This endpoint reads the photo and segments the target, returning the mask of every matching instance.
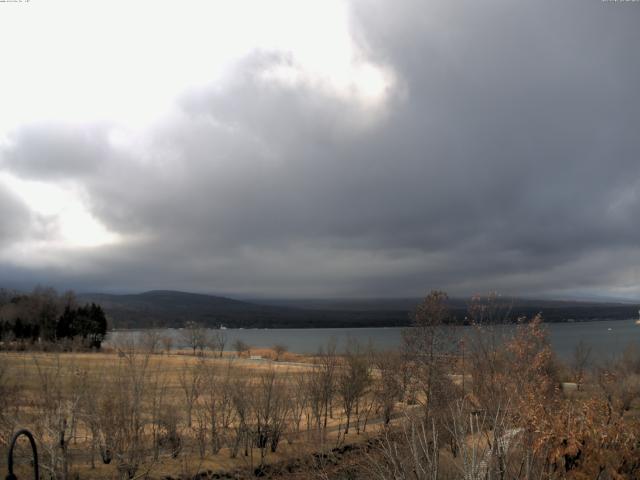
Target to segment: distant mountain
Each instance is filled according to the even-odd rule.
[[[307,328],[404,326],[410,324],[410,313],[421,299],[413,299],[278,300],[241,301],[226,297],[164,290],[158,290],[135,294],[120,295],[96,293],[78,295],[80,302],[96,302],[104,308],[114,328],[181,327],[188,321],[195,321],[211,327],[222,325],[239,328]],[[636,304],[524,299],[513,299],[500,297],[502,317],[512,321],[520,317],[531,317],[541,312],[546,322],[580,321],[636,318],[640,306]],[[454,298],[449,301],[450,309],[458,322],[465,322],[469,300]]]
[[[239,328],[334,327],[395,326],[408,324],[407,309],[389,310],[374,309],[370,310],[328,310],[296,308],[287,306],[260,304],[218,296],[163,290],[158,290],[135,294],[120,295],[98,293],[78,294],[80,302],[96,302],[103,307],[114,328],[171,327],[182,327],[186,321],[195,321],[211,327],[222,325]]]
[[[331,299],[248,299],[249,302],[262,305],[277,306],[310,310],[359,311],[409,311],[414,309],[422,300],[421,298],[375,298],[371,299],[355,298]]]
[[[639,303],[634,304],[618,302],[604,302],[569,300],[561,300],[501,297],[498,301],[503,312],[508,312],[507,318],[512,321],[522,317],[531,318],[537,314],[541,314],[545,322],[554,323],[572,321],[619,320],[638,318]],[[453,299],[450,307],[460,315],[465,315],[469,304],[469,300]]]
[[[570,319],[580,321],[602,319],[620,319],[633,318],[637,316],[639,306],[638,302],[605,299],[601,301],[589,300],[574,300],[542,299],[501,296],[496,299],[496,303],[500,306],[500,310],[512,319],[522,316],[530,317],[541,312],[546,321],[553,322],[565,321]],[[423,300],[419,298],[408,298],[338,299],[302,299],[288,300],[284,299],[264,300],[249,300],[253,303],[261,303],[265,305],[314,310],[343,311],[403,311],[409,314]],[[448,300],[449,308],[458,319],[464,319],[471,302],[469,298],[452,297]]]

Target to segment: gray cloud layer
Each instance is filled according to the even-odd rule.
[[[0,186],[0,249],[13,241],[18,241],[29,231],[29,226],[30,214],[28,208],[13,194]]]
[[[392,69],[397,79],[382,116],[363,127],[363,112],[347,101],[302,83],[294,86],[260,80],[260,71],[289,60],[272,53],[256,53],[239,64],[226,83],[184,93],[178,114],[161,124],[133,150],[117,148],[109,139],[110,125],[74,127],[46,124],[27,125],[13,134],[11,147],[0,153],[0,168],[27,179],[74,180],[86,189],[93,214],[112,230],[139,239],[119,245],[62,253],[71,268],[0,267],[0,284],[44,282],[84,289],[132,290],[159,287],[269,295],[411,295],[436,286],[459,294],[494,288],[511,293],[610,291],[628,295],[640,293],[638,220],[640,211],[640,58],[640,7],[595,1],[355,2],[352,6],[352,32],[372,61]],[[3,205],[0,246],[17,233],[12,226],[19,212]]]

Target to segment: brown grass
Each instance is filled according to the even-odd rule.
[[[63,372],[68,379],[73,375],[85,375],[93,379],[99,379],[107,373],[122,366],[123,356],[113,351],[94,353],[0,352],[0,360],[5,372],[7,387],[18,389],[20,395],[12,400],[21,404],[20,426],[34,429],[34,423],[39,421],[37,412],[29,406],[42,394],[41,377],[48,371]],[[272,369],[279,375],[292,378],[296,375],[313,369],[312,358],[287,352],[281,355],[281,361],[269,360],[276,356],[272,349],[253,349],[250,354],[262,356],[266,360],[234,359],[234,354],[226,353],[221,359],[212,354],[202,357],[193,355],[188,350],[174,351],[170,354],[159,354],[149,355],[148,376],[162,373],[167,385],[167,398],[178,407],[181,401],[180,373],[184,368],[203,362],[208,366],[225,367],[230,360],[243,371],[255,375]],[[208,454],[202,461],[196,453],[195,441],[185,425],[179,428],[186,441],[183,453],[176,459],[164,454],[150,469],[151,479],[170,475],[174,477],[187,474],[192,475],[202,470],[229,471],[255,466],[260,458],[257,451],[252,452],[254,458],[243,456],[242,451],[235,460],[230,457],[228,448],[224,448],[216,455]],[[330,448],[346,440],[340,437],[340,425],[343,420],[343,412],[335,405],[333,418],[328,423],[329,431],[323,441],[319,441],[316,432],[304,431],[297,435],[290,433],[284,435],[276,453],[269,452],[268,463],[281,463],[291,459],[304,457],[322,448]],[[71,445],[72,472],[77,473],[80,478],[116,478],[115,464],[104,465],[98,460],[95,469],[91,469],[87,458],[88,444],[88,431],[80,427]],[[348,442],[355,443],[365,440],[376,428],[370,427],[367,433],[356,435],[355,430],[349,435]],[[0,465],[4,463],[6,456],[4,446],[0,450]]]

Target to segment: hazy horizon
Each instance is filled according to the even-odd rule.
[[[202,290],[184,290],[168,288],[157,289],[153,289],[119,291],[115,290],[109,291],[93,291],[73,290],[80,295],[140,295],[152,293],[163,292],[203,295],[228,298],[241,301],[257,303],[263,302],[276,304],[280,302],[287,303],[324,302],[332,303],[351,302],[421,302],[429,292],[419,295],[377,296],[373,295],[365,296],[290,296],[283,295],[277,296],[244,295],[232,292],[221,292]],[[450,296],[450,300],[462,301],[469,300],[478,295],[485,297],[495,293],[499,298],[505,301],[514,300],[537,301],[582,302],[604,303],[613,302],[640,304],[640,299],[610,296],[586,295],[529,295],[525,294],[519,295],[506,295],[499,292],[477,292],[473,293],[462,293]]]

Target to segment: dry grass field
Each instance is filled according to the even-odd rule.
[[[3,401],[1,423],[2,461],[4,465],[7,441],[12,431],[26,426],[36,434],[40,450],[40,462],[47,478],[137,478],[190,477],[202,471],[225,472],[251,471],[268,464],[281,464],[347,443],[359,443],[380,428],[380,399],[375,386],[380,375],[367,365],[355,378],[344,360],[334,355],[313,358],[286,353],[279,355],[280,361],[269,360],[276,355],[272,350],[251,351],[261,360],[238,358],[234,355],[192,355],[190,351],[156,354],[121,349],[97,353],[2,352],[0,356]],[[340,393],[340,379],[348,370],[351,377],[344,380],[360,382],[359,391]],[[351,428],[346,435],[345,395]]]

